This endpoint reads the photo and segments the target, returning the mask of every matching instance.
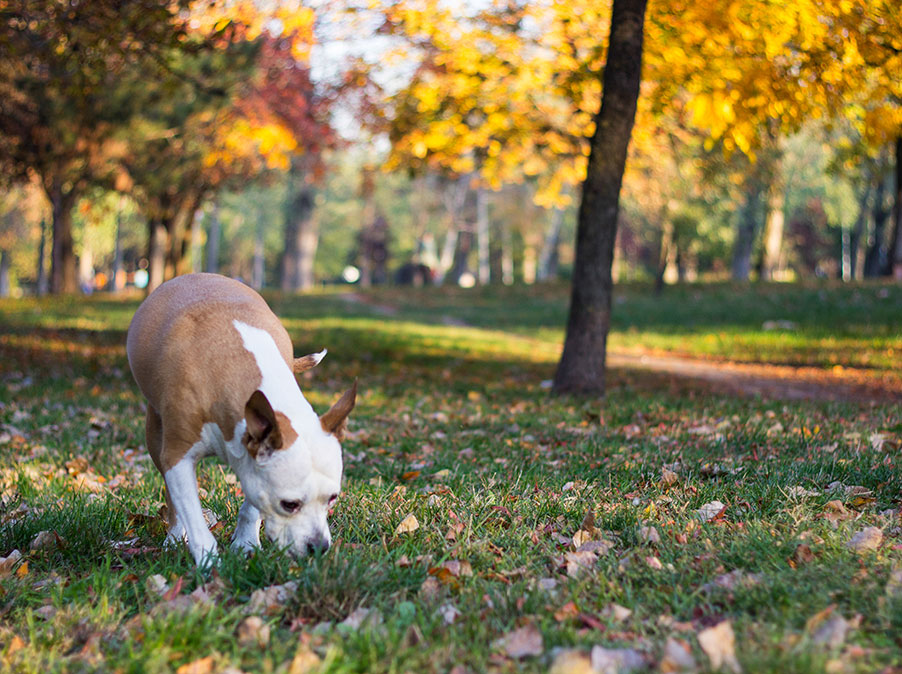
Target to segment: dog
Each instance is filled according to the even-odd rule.
[[[245,496],[231,545],[234,550],[249,551],[259,547],[261,520],[270,539],[299,556],[328,549],[332,541],[326,515],[339,494],[343,468],[340,444],[349,414],[356,404],[357,382],[324,414],[318,417],[302,393],[294,376],[318,365],[327,350],[295,359],[289,334],[261,296],[246,285],[220,275],[201,273],[181,276],[160,285],[139,305],[127,332],[127,356],[132,373],[147,402],[146,443],[150,455],[164,479],[168,514],[168,543],[184,540],[197,565],[207,567],[217,562],[217,542],[204,521],[196,478],[196,464],[202,457],[214,455],[229,464],[239,480]]]

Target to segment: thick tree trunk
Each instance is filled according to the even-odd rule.
[[[538,281],[547,281],[552,280],[557,276],[559,261],[559,251],[564,211],[560,208],[554,208],[552,212],[539,260],[537,275]]]
[[[124,288],[125,274],[123,268],[123,255],[121,239],[122,219],[122,213],[124,205],[124,197],[120,197],[116,218],[116,225],[114,255],[110,279],[108,285],[109,291],[118,292]]]
[[[447,229],[444,243],[441,252],[439,256],[437,272],[435,278],[435,284],[439,286],[443,284],[454,262],[454,255],[457,247],[459,232],[456,225],[452,224]]]
[[[732,268],[732,277],[734,281],[745,282],[749,281],[751,269],[751,262],[760,210],[760,205],[762,193],[762,185],[756,171],[753,170],[746,184],[745,200],[738,214],[736,225],[736,236],[733,249]]]
[[[168,244],[168,229],[162,220],[156,218],[149,221],[148,268],[149,273],[147,291],[151,292],[165,281],[165,272]]]
[[[596,127],[591,141],[587,172],[578,216],[576,250],[569,317],[563,353],[554,378],[553,389],[556,393],[605,394],[606,340],[610,323],[613,284],[611,273],[619,210],[619,198],[639,93],[646,0],[613,0],[607,63],[603,75],[601,108],[596,118]]]
[[[857,216],[849,237],[849,275],[851,279],[860,279],[862,274],[863,259],[861,253],[863,249],[861,244],[865,234],[869,209],[868,207],[873,187],[873,181],[871,175],[866,175],[864,189],[859,198],[859,204]]]
[[[52,210],[53,230],[51,261],[51,275],[50,292],[54,294],[75,294],[78,289],[77,271],[72,232],[72,210],[77,196],[71,191],[65,192],[61,186],[55,184],[48,192]]]
[[[194,215],[201,198],[199,192],[191,191],[182,198],[167,227],[169,240],[166,252],[165,279],[184,274],[190,272],[191,225],[193,221]]]
[[[0,298],[6,298],[10,296],[11,287],[10,278],[10,251],[6,250],[0,249]]]
[[[885,206],[886,186],[886,181],[883,176],[878,174],[874,198],[872,206],[874,227],[873,232],[873,238],[866,254],[864,266],[864,277],[869,278],[877,277],[882,273],[886,258],[886,254],[884,246],[885,228],[889,213]]]
[[[767,193],[767,211],[763,236],[763,251],[761,280],[772,281],[779,270],[785,222],[785,190],[782,178],[782,162],[777,158],[769,183]]]
[[[46,251],[47,229],[47,221],[42,217],[40,225],[40,237],[38,251],[36,281],[36,291],[39,296],[45,296],[49,289],[46,264]]]
[[[895,139],[895,164],[893,198],[893,231],[892,244],[889,250],[890,270],[891,275],[898,281],[902,281],[902,134]]]
[[[315,197],[314,188],[305,184],[300,184],[297,190],[286,206],[286,221],[284,235],[284,248],[281,267],[281,289],[286,292],[296,292],[310,289],[314,282],[313,266],[318,240],[318,233],[314,217]]]
[[[490,228],[488,206],[488,195],[484,187],[478,187],[476,193],[476,228],[478,271],[477,277],[480,285],[487,285],[491,281],[490,258]]]

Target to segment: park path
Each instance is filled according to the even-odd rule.
[[[609,367],[633,370],[643,370],[708,384],[713,389],[736,394],[788,400],[809,400],[875,403],[902,402],[902,388],[898,380],[878,377],[866,370],[844,368],[831,371],[813,367],[801,367],[760,363],[741,363],[698,359],[675,355],[646,354],[608,350],[608,363]]]
[[[865,369],[843,368],[828,370],[816,367],[737,362],[695,358],[676,354],[644,353],[640,351],[625,351],[609,348],[607,354],[607,365],[614,369],[646,371],[704,385],[713,390],[743,396],[759,396],[770,399],[875,403],[902,402],[902,382],[896,378],[882,377]],[[400,311],[397,306],[376,302],[366,295],[352,292],[340,295],[342,300],[350,303],[367,305],[378,314],[388,317],[397,315]],[[473,327],[454,316],[447,315],[439,318],[443,324],[464,327]]]

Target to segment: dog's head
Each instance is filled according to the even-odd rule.
[[[266,534],[271,540],[301,556],[317,550],[325,551],[332,544],[327,516],[339,493],[342,475],[342,457],[340,444],[348,415],[356,403],[357,382],[319,419],[311,412],[310,419],[292,420],[282,413],[274,410],[262,391],[255,391],[245,406],[246,429],[242,441],[251,460],[252,469],[241,480],[246,497],[260,512],[265,523]]]

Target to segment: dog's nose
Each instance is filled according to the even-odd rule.
[[[306,550],[308,555],[312,555],[318,553],[323,553],[327,551],[330,546],[330,541],[324,536],[319,535],[306,543]]]

